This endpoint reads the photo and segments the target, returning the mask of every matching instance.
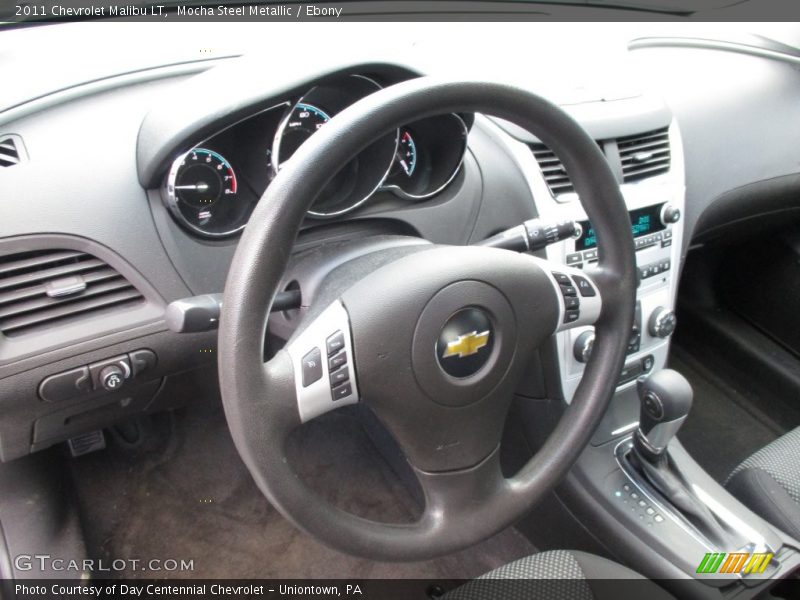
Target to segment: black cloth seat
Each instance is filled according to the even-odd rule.
[[[622,597],[638,597],[650,600],[664,600],[673,599],[661,587],[622,565],[598,556],[578,551],[555,550],[532,555],[505,565],[459,587],[443,596],[443,600],[537,600],[541,599],[578,600],[616,600]]]
[[[725,483],[727,489],[754,512],[777,527],[794,537],[800,539],[800,426],[756,452],[740,464],[731,474]]]

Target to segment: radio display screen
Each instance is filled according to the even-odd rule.
[[[634,210],[629,212],[632,232],[634,238],[654,233],[665,229],[666,228],[661,221],[660,215],[663,204],[659,204]],[[596,233],[588,220],[580,222],[582,229],[582,233],[575,243],[576,252],[596,247],[597,243]]]

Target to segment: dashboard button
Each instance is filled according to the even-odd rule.
[[[80,395],[92,391],[92,385],[88,367],[84,367],[86,366],[50,376],[43,380],[39,388],[39,395],[44,401],[53,402],[69,399]]]
[[[89,370],[93,383],[94,389],[108,389],[104,384],[102,373],[107,366],[116,366],[120,371],[122,379],[128,379],[131,375],[132,371],[128,355],[121,355],[89,365]],[[119,386],[117,386],[110,389],[118,389]]]
[[[318,380],[322,377],[322,362],[320,348],[315,348],[302,357],[302,383],[303,387],[307,387]]]
[[[566,263],[569,265],[582,262],[582,255],[579,253],[575,253],[571,254],[568,254],[566,258]]]
[[[115,364],[111,364],[102,369],[99,374],[99,381],[102,388],[110,392],[116,391],[124,385],[125,379],[125,374],[121,367]]]
[[[141,349],[129,353],[132,375],[134,377],[145,371],[152,369],[156,366],[157,360],[155,353],[148,349]]]

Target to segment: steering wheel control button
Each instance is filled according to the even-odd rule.
[[[116,391],[122,387],[125,381],[125,374],[121,368],[117,365],[112,364],[105,367],[100,371],[99,378],[102,388],[110,392]]]
[[[315,347],[315,348],[302,357],[302,383],[303,387],[307,387],[322,378],[323,372],[321,350]]]
[[[565,306],[565,310],[575,310],[580,308],[580,302],[579,298],[570,296],[564,296]]]
[[[436,345],[436,355],[440,366],[449,375],[456,378],[464,378],[474,375],[486,364],[491,354],[494,343],[493,326],[486,312],[478,308],[467,308],[459,311],[450,318],[442,329]]]
[[[591,354],[595,337],[595,336],[593,331],[585,331],[579,335],[574,345],[573,354],[576,360],[582,363],[587,363]]]
[[[561,287],[561,291],[563,296],[577,296],[577,290],[574,286],[570,285],[563,285],[559,287]]]
[[[572,285],[572,282],[569,277],[565,274],[557,272],[552,272],[552,274],[556,280],[559,285]]]
[[[577,321],[580,317],[580,312],[577,310],[566,310],[563,322],[566,323],[572,323]]]
[[[333,400],[336,401],[345,399],[352,395],[352,389],[351,384],[348,382],[337,386],[333,388]]]
[[[578,275],[573,275],[573,279],[581,296],[584,297],[592,297],[596,296],[596,292],[590,282],[585,277]]]
[[[85,366],[50,376],[43,380],[39,387],[39,396],[44,400],[50,402],[55,402],[69,399],[92,391],[92,385],[88,367]]]
[[[345,366],[335,371],[330,374],[330,378],[331,386],[334,387],[342,383],[346,382],[349,378],[349,373],[348,368]]]
[[[327,339],[326,344],[328,357],[335,354],[344,348],[345,343],[344,340],[344,335],[341,331],[337,331]]]
[[[329,371],[334,371],[347,363],[347,352],[343,351],[329,358],[328,364],[329,366]]]

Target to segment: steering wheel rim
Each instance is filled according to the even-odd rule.
[[[585,131],[559,107],[522,89],[500,84],[443,80],[424,77],[383,89],[347,108],[312,136],[284,167],[261,198],[238,245],[226,283],[219,338],[220,383],[225,413],[236,447],[262,492],[284,516],[314,537],[345,552],[384,560],[417,560],[455,551],[481,541],[511,524],[560,481],[588,443],[615,390],[633,320],[636,282],[633,243],[625,201],[602,153]],[[598,236],[599,264],[591,279],[602,299],[593,351],[571,403],[542,448],[511,480],[500,476],[498,452],[492,452],[475,464],[452,471],[415,469],[427,499],[422,519],[412,524],[388,524],[365,520],[320,500],[294,473],[285,458],[284,443],[290,432],[302,422],[298,406],[296,364],[285,349],[263,364],[263,346],[270,306],[280,284],[296,236],[307,210],[329,179],[373,140],[413,120],[448,112],[477,112],[506,119],[532,132],[560,156]],[[508,263],[510,269],[533,269],[526,264]],[[538,264],[536,274],[549,268]],[[490,250],[508,257],[512,253]]]

